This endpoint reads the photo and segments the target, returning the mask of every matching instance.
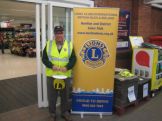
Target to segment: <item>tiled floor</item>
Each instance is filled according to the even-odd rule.
[[[118,116],[114,114],[109,116],[104,116],[103,114],[103,118],[100,118],[99,115],[94,116],[90,115],[84,115],[84,118],[81,118],[80,115],[72,115],[73,121],[161,121],[161,114],[162,104],[161,106],[162,98],[162,92],[156,96],[148,101],[142,103],[142,105],[137,106],[132,109],[133,110],[128,110],[126,113],[121,116]],[[48,112],[48,108],[38,108],[37,104],[33,105],[15,110],[5,113],[1,113],[0,116],[0,121],[49,121],[50,119],[49,113]],[[61,108],[58,108],[57,112],[57,121],[65,121],[60,117],[59,113],[59,109]]]
[[[13,110],[21,108],[35,104],[38,102],[37,93],[37,84],[36,75],[29,75],[31,76],[20,77],[9,79],[4,80],[0,81],[0,114],[3,113]]]
[[[33,105],[19,109],[0,114],[0,121],[43,121],[43,118],[44,119],[46,118],[47,119],[49,118],[49,114],[47,110],[48,109],[38,109],[37,105]],[[47,121],[45,119],[44,121]]]
[[[0,80],[12,78],[25,76],[30,75],[36,74],[36,58],[23,57],[11,54],[9,50],[5,50],[5,54],[1,54],[0,52]]]

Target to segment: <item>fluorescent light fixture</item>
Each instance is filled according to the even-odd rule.
[[[147,4],[152,6],[153,7],[159,8],[162,9],[162,0],[144,0],[144,4]]]
[[[149,4],[158,4],[162,3],[162,0],[151,0],[151,1],[147,3]]]
[[[160,4],[151,4],[152,7],[154,7],[162,9],[162,5]]]

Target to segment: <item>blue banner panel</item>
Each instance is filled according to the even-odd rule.
[[[112,112],[113,95],[114,94],[100,94],[84,93],[73,93],[72,96],[72,111],[77,112]]]

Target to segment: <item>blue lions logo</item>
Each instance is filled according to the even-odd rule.
[[[106,46],[102,41],[93,39],[94,40],[88,40],[83,46],[80,52],[80,55],[82,58],[83,63],[92,68],[96,68],[101,66],[105,64],[106,60],[106,57],[107,59],[109,57],[109,53],[107,48]]]

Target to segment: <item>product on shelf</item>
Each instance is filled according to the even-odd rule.
[[[30,57],[34,57],[36,56],[36,52],[34,51],[32,51],[33,55],[32,53],[31,55],[31,50],[34,50],[36,48],[35,35],[34,37],[35,30],[33,29],[19,29],[21,30],[16,30],[15,33],[15,39],[13,41],[10,49],[12,54],[14,54],[22,56],[26,56],[26,55]]]
[[[4,41],[3,39],[5,46],[5,48],[9,48],[11,42],[13,41],[14,37],[14,30],[15,32],[14,28],[0,28],[0,32],[2,32],[4,37]]]

